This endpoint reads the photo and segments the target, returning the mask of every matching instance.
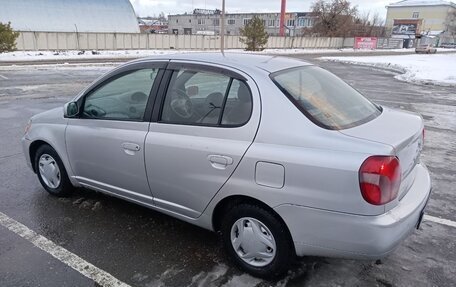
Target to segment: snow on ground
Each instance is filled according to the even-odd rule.
[[[167,50],[139,50],[93,51],[89,50],[84,52],[76,50],[60,51],[18,51],[6,53],[0,53],[0,62],[36,61],[51,60],[75,60],[79,59],[83,60],[90,59],[122,59],[135,58],[158,55],[181,53],[203,52],[200,50],[179,50],[169,49]],[[248,53],[271,54],[308,54],[351,53],[355,52],[361,54],[367,52],[385,52],[385,51],[398,53],[413,52],[413,49],[364,50],[355,50],[352,48],[346,48],[342,49],[266,49],[260,52],[246,52],[240,49],[234,49],[226,50],[227,53],[235,52]],[[219,52],[219,50],[205,50],[205,52]],[[448,51],[451,49],[446,49],[444,50]]]
[[[191,51],[173,50],[169,50],[127,50],[105,51],[80,51],[76,50],[60,51],[19,51],[4,53],[0,53],[0,62],[36,61],[51,60],[75,60],[79,59],[83,60],[88,59],[111,59],[136,58],[157,55],[162,55],[186,52],[190,52]]]
[[[450,86],[456,86],[456,53],[451,53],[449,54],[423,54],[403,55],[381,56],[346,57],[322,57],[318,59],[354,64],[370,66],[385,69],[394,70],[400,72],[400,74],[395,76],[396,79],[409,82]]]
[[[51,64],[24,65],[15,65],[17,64],[9,65],[0,65],[0,71],[26,71],[47,70],[53,70],[57,71],[66,70],[77,70],[104,71],[108,71],[113,69],[113,67],[119,66],[119,63],[111,62],[105,62],[101,63],[73,63]]]
[[[375,50],[367,49],[355,49],[351,48],[333,49],[299,49],[265,49],[260,53],[271,54],[312,54],[347,53],[363,53],[370,52],[368,53],[383,52],[387,52],[402,53],[413,52],[413,49],[379,49]],[[253,53],[258,53],[257,51]]]
[[[333,57],[323,57],[319,59],[371,66],[393,70],[402,73],[394,77],[400,80],[412,82],[442,85],[456,86],[456,53],[447,54],[425,55],[400,55],[404,52],[413,52],[413,49],[373,50],[356,50],[349,48],[344,49],[266,49],[261,52],[246,52],[242,50],[227,50],[226,52],[270,54],[275,54],[279,55],[288,54],[341,54],[341,56]],[[7,53],[0,53],[0,62],[6,63],[11,62],[21,62],[55,60],[75,60],[79,59],[84,60],[92,59],[95,61],[89,63],[95,63],[99,60],[104,59],[126,59],[137,58],[156,55],[164,55],[168,54],[202,52],[195,50],[174,50],[130,50],[108,51],[85,51],[85,52],[73,50],[67,51],[19,51]],[[34,67],[37,69],[67,69],[78,68],[72,64],[61,64],[57,65]],[[113,63],[103,63],[92,66],[91,64],[83,64],[89,69],[108,69],[114,65]],[[372,56],[372,53],[381,52],[385,51],[397,53],[399,55],[385,56]],[[352,53],[354,52],[359,53],[359,56],[343,57],[343,53]],[[440,50],[456,52],[456,49],[440,49]],[[206,52],[220,52],[217,50],[206,50]],[[371,52],[370,56],[364,56],[366,52]]]

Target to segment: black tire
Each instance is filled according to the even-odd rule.
[[[222,240],[226,251],[228,255],[240,269],[254,276],[266,279],[275,279],[281,276],[288,270],[291,263],[295,260],[296,256],[293,243],[287,227],[285,225],[276,214],[257,205],[244,203],[237,205],[227,211],[222,220],[221,227]],[[276,245],[275,255],[273,259],[268,265],[260,267],[253,266],[241,259],[235,250],[231,242],[231,229],[238,219],[244,217],[252,218],[258,220],[268,228],[274,238]]]
[[[68,177],[68,175],[62,162],[56,151],[52,147],[45,144],[40,146],[37,150],[35,154],[34,163],[35,170],[39,180],[41,184],[46,191],[52,195],[60,197],[65,197],[71,194],[73,187]],[[60,180],[59,184],[54,187],[48,186],[43,179],[40,171],[39,160],[43,155],[47,155],[51,156],[54,160],[60,171]]]

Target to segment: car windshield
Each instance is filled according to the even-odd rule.
[[[288,69],[271,74],[271,78],[274,82],[289,99],[311,120],[318,125],[324,128],[334,130],[344,129],[356,126],[369,121],[377,117],[381,112],[381,108],[371,102],[349,85],[333,74],[321,68],[314,66],[303,66],[296,68]]]

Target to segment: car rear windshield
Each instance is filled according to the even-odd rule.
[[[311,120],[316,124],[324,128],[334,130],[344,129],[360,125],[377,117],[381,112],[381,108],[371,102],[349,85],[333,74],[321,68],[314,66],[303,66],[295,68],[284,70],[271,74],[271,78],[283,93]]]

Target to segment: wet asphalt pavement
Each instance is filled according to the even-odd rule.
[[[48,109],[61,106],[102,73],[110,69],[112,65],[78,66],[66,65],[62,67],[0,67],[0,191],[0,212],[17,221],[131,286],[454,286],[456,282],[456,228],[427,221],[391,255],[380,262],[321,258],[302,258],[284,279],[274,282],[261,281],[239,271],[226,258],[217,235],[210,232],[142,207],[114,198],[87,190],[79,190],[70,197],[61,199],[48,195],[40,185],[36,176],[26,165],[20,144],[25,124],[30,116]],[[306,58],[339,75],[374,101],[382,105],[421,113],[425,119],[426,137],[422,159],[428,166],[432,175],[434,190],[427,209],[429,215],[456,221],[456,189],[454,177],[456,173],[456,87],[422,86],[396,81],[393,74],[371,68],[319,61],[313,55]],[[98,285],[11,231],[0,225],[0,286],[94,286]]]

